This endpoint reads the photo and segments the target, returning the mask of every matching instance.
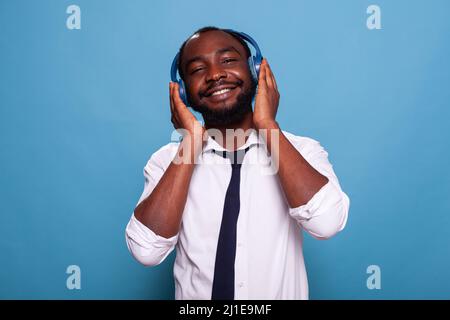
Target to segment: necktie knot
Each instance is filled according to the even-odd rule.
[[[220,154],[222,157],[230,159],[230,163],[231,163],[233,169],[238,168],[242,165],[244,157],[246,153],[249,149],[249,147],[247,147],[247,148],[239,150],[231,151],[218,151],[212,150],[216,153]]]

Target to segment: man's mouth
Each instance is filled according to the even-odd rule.
[[[216,91],[213,92],[206,98],[213,103],[222,102],[230,98],[234,95],[235,92],[237,87],[233,88],[229,88],[223,89]]]
[[[234,84],[232,85],[228,84],[226,85],[221,85],[213,88],[207,91],[204,95],[204,97],[213,102],[218,102],[223,101],[231,97],[235,92],[237,87],[239,86]]]
[[[223,94],[232,90],[233,89],[228,88],[227,89],[223,89],[218,91],[213,92],[211,95],[211,96],[215,96],[218,95]]]
[[[215,95],[219,95],[230,91],[236,88],[237,86],[237,84],[222,84],[213,87],[207,90],[203,95],[206,97],[214,96]]]

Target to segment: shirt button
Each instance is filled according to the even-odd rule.
[[[242,247],[243,245],[240,241],[238,244],[238,247]]]
[[[244,283],[242,282],[240,282],[239,285],[240,288],[244,287]]]

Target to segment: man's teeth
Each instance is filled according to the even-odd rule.
[[[212,93],[211,96],[219,95],[227,92],[231,91],[231,89],[223,89]]]

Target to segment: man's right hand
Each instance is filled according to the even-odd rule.
[[[195,117],[182,100],[179,94],[179,84],[175,82],[170,82],[169,85],[170,99],[171,117],[171,121],[176,129],[183,129],[192,135],[198,134],[199,133],[194,131],[201,129],[201,132],[203,135],[204,129],[200,123]]]
[[[182,148],[188,148],[192,151],[191,156],[196,157],[202,149],[205,141],[204,140],[205,129],[188,108],[179,95],[179,84],[175,82],[170,82],[169,85],[170,100],[171,116],[171,121],[175,129],[180,130],[183,137],[183,142]],[[192,160],[194,158],[188,157]]]

